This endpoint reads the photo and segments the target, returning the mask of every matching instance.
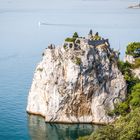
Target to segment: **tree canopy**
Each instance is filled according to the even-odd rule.
[[[73,38],[78,38],[79,36],[77,32],[76,31],[73,35]]]
[[[134,57],[140,57],[140,42],[131,42],[133,43],[129,43],[126,50],[126,54],[131,55]]]

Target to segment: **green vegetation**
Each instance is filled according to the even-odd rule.
[[[66,38],[65,41],[68,42],[73,42],[74,43],[76,39],[74,38]]]
[[[132,112],[126,115],[127,116],[122,116],[115,122],[111,125],[108,125],[101,128],[94,132],[89,136],[88,136],[81,138],[77,139],[80,140],[136,140],[140,139],[140,108],[136,108],[135,110],[131,111]]]
[[[95,35],[94,37],[93,35],[93,40],[101,40],[101,37],[97,35]]]
[[[128,45],[126,50],[126,54],[131,55],[134,57],[140,57],[140,42],[133,42],[129,44]]]
[[[39,68],[36,70],[42,72],[43,70],[43,68]]]
[[[135,62],[136,63],[132,64],[118,60],[118,67],[124,76],[125,79],[127,84],[127,92],[128,92],[126,100],[124,102],[115,105],[115,109],[112,111],[107,111],[108,115],[113,116],[120,115],[119,119],[117,120],[113,123],[109,125],[107,125],[101,128],[94,132],[89,136],[84,137],[77,139],[80,140],[136,140],[140,139],[140,79],[139,79],[133,75],[132,70],[132,69],[140,67],[140,58],[138,58],[140,55],[136,50],[139,48],[140,48],[140,43],[130,43],[127,47],[127,49],[126,54],[133,55],[131,56],[135,57]]]
[[[75,59],[75,63],[78,65],[82,64],[81,63],[81,58],[76,57]]]
[[[132,63],[132,67],[133,69],[138,68],[140,67],[140,58],[135,58],[135,61],[133,65]]]
[[[68,47],[64,44],[63,46],[65,50],[67,48]]]
[[[134,77],[134,76],[131,70],[133,67],[133,65],[128,62],[125,62],[118,60],[118,67],[124,76],[125,79],[127,84],[127,92],[130,93],[131,93],[132,89],[134,85],[140,82],[140,80],[138,78]]]
[[[130,101],[130,106],[132,109],[136,109],[134,108],[140,107],[140,82],[136,84],[132,89],[132,94],[130,96],[131,100]]]
[[[93,36],[93,40],[101,40],[101,38],[98,33],[98,32]]]
[[[78,37],[79,37],[77,32],[75,32],[71,38],[69,37],[64,40],[67,42],[73,42],[73,44]]]
[[[139,87],[140,89],[140,86],[138,86],[140,83],[140,79],[139,79],[133,75],[131,70],[132,66],[131,64],[127,62],[123,62],[119,60],[118,61],[118,67],[124,76],[125,79],[127,84],[127,97],[126,101],[123,102],[119,104],[116,104],[115,109],[113,111],[109,111],[108,114],[109,115],[111,116],[116,115],[121,115],[123,116],[127,114],[131,111],[132,108],[136,108],[139,103],[140,105],[140,99],[139,102],[135,93],[134,95],[134,91],[138,89],[135,88]],[[135,103],[134,102],[136,102],[137,99],[137,103]],[[132,102],[134,103],[133,105]]]
[[[129,44],[128,45],[126,50],[126,54],[131,55],[135,58],[135,61],[133,65],[132,63],[132,68],[134,68],[132,69],[140,67],[140,42],[133,42]]]
[[[73,35],[73,38],[78,38],[79,36],[77,32],[76,31]]]

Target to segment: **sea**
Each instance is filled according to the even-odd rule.
[[[108,38],[112,48],[121,52],[120,59],[124,59],[125,50],[128,43],[136,41],[140,41],[140,9],[129,9],[128,6],[139,3],[137,0],[0,0],[0,140],[75,140],[79,137],[89,135],[100,126],[88,124],[54,124],[46,123],[42,117],[26,114],[27,98],[31,85],[35,69],[37,65],[41,60],[43,51],[51,43],[57,46],[63,44],[65,38],[72,36],[74,32],[78,32],[79,36],[86,36],[91,28],[95,34],[97,32],[104,38]]]

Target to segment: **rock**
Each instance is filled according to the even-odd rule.
[[[140,80],[140,66],[139,68],[133,69],[132,72],[135,76],[136,78],[137,76]]]
[[[105,44],[97,46],[89,45],[88,40],[84,38],[80,38],[80,45],[79,49],[73,49],[69,48],[65,49],[66,48],[62,46],[51,49],[46,49],[43,54],[43,58],[36,68],[31,88],[28,99],[27,111],[28,113],[37,114],[44,116],[46,122],[72,123],[108,123],[114,121],[115,118],[108,116],[108,111],[113,110],[114,108],[114,104],[122,101],[125,99],[126,91],[126,83],[122,74],[119,70],[117,66],[117,57],[112,58],[113,51],[110,47]],[[86,40],[88,41],[81,41]]]
[[[128,63],[133,64],[135,62],[135,58],[131,55],[125,55],[124,62],[130,62]]]
[[[139,57],[135,58],[131,55],[125,55],[124,62],[129,62],[131,64],[135,64],[135,59],[137,59]],[[135,68],[131,69],[131,71],[134,75],[134,76],[139,78],[140,80],[140,67],[137,68],[133,69]]]

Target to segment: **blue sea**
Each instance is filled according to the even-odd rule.
[[[126,47],[129,42],[136,41],[140,41],[140,9],[128,9],[127,7],[138,2],[137,0],[0,0],[0,140],[75,140],[80,136],[88,135],[99,126],[94,125],[78,124],[73,125],[59,124],[46,124],[43,118],[31,115],[30,117],[26,112],[27,99],[31,84],[35,68],[38,63],[42,59],[41,56],[44,49],[51,43],[58,45],[62,44],[65,38],[71,36],[76,30],[80,36],[86,36],[91,28],[95,32],[99,32],[100,35],[105,38],[109,38],[111,47],[121,52],[121,59],[123,59]],[[49,25],[39,25],[39,22],[48,23]]]

